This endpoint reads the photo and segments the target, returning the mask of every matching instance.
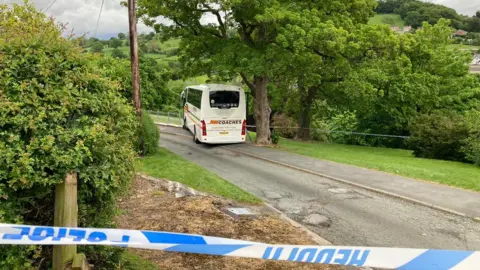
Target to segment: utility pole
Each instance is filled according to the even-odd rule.
[[[130,53],[131,59],[132,83],[132,97],[134,104],[135,109],[140,122],[141,123],[142,114],[141,105],[140,79],[139,70],[138,42],[137,32],[136,11],[135,4],[136,0],[128,0],[129,24]]]

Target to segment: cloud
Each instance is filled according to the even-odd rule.
[[[101,6],[101,0],[56,0],[54,4],[52,0],[29,0],[39,10],[45,10],[51,4],[53,4],[48,11],[44,12],[49,16],[53,16],[58,21],[64,23],[68,23],[68,31],[73,30],[76,35],[88,34],[86,36],[93,36],[95,32],[97,21]],[[128,12],[127,8],[120,5],[120,0],[105,0],[104,5],[100,19],[97,33],[97,37],[102,38],[108,38],[112,36],[116,36],[118,32],[128,32]],[[147,33],[154,30],[140,22],[137,26],[139,33],[143,32]],[[12,4],[13,3],[21,4],[23,0],[0,0],[0,3]]]
[[[426,0],[426,2],[430,2],[446,6],[455,9],[459,14],[472,16],[477,12],[475,11],[480,11],[480,2],[473,0]]]
[[[69,24],[68,30],[72,30],[78,35],[87,34],[87,36],[93,36],[96,28],[97,20],[101,5],[101,0],[57,0],[53,3],[54,0],[30,0],[38,10],[45,10],[50,4],[54,3],[46,13],[47,15],[55,17],[57,21]],[[98,28],[97,37],[104,38],[115,36],[120,32],[128,32],[128,9],[120,5],[120,0],[105,0],[105,2]],[[480,2],[472,0],[424,0],[431,2],[444,5],[456,9],[460,14],[473,15],[478,10],[480,10]],[[147,33],[154,30],[145,25],[140,21],[137,26],[140,33]],[[0,3],[10,4],[13,3],[22,3],[24,0],[0,0]],[[206,16],[209,18],[204,18],[204,23],[214,22],[213,16]]]

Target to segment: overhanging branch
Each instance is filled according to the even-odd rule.
[[[252,94],[255,98],[255,87],[253,83],[249,81],[246,75],[242,72],[239,73],[243,81],[249,88],[252,92]]]

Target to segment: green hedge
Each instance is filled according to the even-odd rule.
[[[458,161],[466,161],[466,155],[461,151],[465,141],[468,137],[468,129],[466,125],[464,115],[450,112],[437,111],[431,114],[420,115],[414,120],[410,126],[411,135],[407,143],[414,152],[415,156],[419,157]]]
[[[147,156],[152,155],[156,153],[158,149],[159,140],[160,136],[159,130],[150,115],[146,111],[142,111],[142,124],[138,131],[138,135],[136,147],[138,153],[142,155]]]
[[[62,28],[28,4],[9,7],[0,4],[0,187],[0,223],[25,223],[35,225],[53,225],[53,203],[55,185],[62,182],[68,172],[77,172],[79,177],[79,227],[111,227],[117,197],[125,188],[134,175],[133,162],[135,155],[132,143],[137,129],[137,121],[129,102],[120,95],[118,83],[107,80],[96,66],[96,56],[82,53],[81,49],[62,36]],[[1,247],[0,249],[0,269],[19,269],[33,266],[44,269],[49,267],[51,247]],[[91,255],[99,260],[91,263],[98,265],[107,260],[98,256],[110,254],[98,252],[93,247]]]
[[[471,110],[466,115],[466,124],[469,134],[468,138],[464,141],[464,145],[462,149],[466,156],[467,160],[468,160],[480,166],[480,110]]]

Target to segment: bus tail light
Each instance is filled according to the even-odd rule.
[[[207,136],[207,131],[206,124],[204,120],[201,121],[202,125],[202,136]]]
[[[242,124],[242,136],[245,136],[246,134],[246,120],[244,120]]]

